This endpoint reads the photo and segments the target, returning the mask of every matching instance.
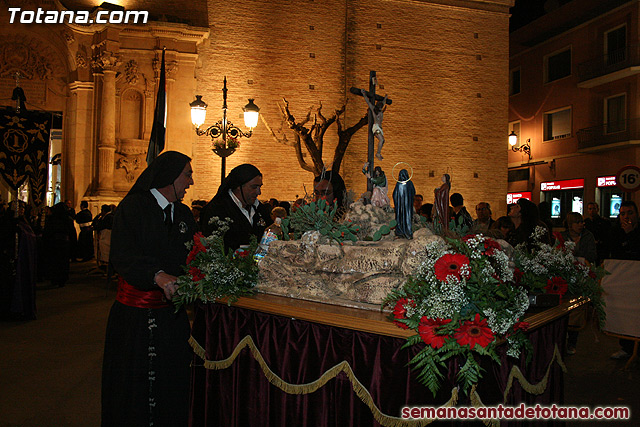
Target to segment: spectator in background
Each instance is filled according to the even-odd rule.
[[[17,212],[10,208],[0,214],[0,279],[0,319],[13,320],[31,320],[36,318],[36,293],[37,259],[36,236],[28,221],[28,207],[24,202],[15,200],[11,204]],[[16,245],[16,235],[18,240]]]
[[[344,181],[338,173],[330,170],[328,171],[324,171],[319,175],[314,178],[314,201],[321,199],[325,199],[329,205],[333,205],[335,203],[338,205],[336,218],[340,218],[345,212],[347,208],[346,203],[346,189]]]
[[[489,203],[485,202],[480,202],[475,207],[477,219],[473,221],[472,225],[472,229],[474,232],[485,233],[490,229],[492,224],[495,222],[492,218],[492,212]]]
[[[526,243],[530,249],[533,241],[532,236],[537,226],[542,227],[545,231],[541,239],[542,243],[552,244],[550,229],[548,229],[547,225],[540,221],[537,206],[532,202],[526,199],[522,198],[517,201],[516,205],[511,208],[509,212],[509,216],[514,223],[515,229],[508,238],[509,243],[514,247],[521,243]]]
[[[640,228],[638,225],[638,209],[636,204],[632,201],[623,201],[620,207],[618,219],[618,223],[613,227],[611,243],[611,258],[615,259],[634,260],[640,260]],[[634,342],[630,340],[620,339],[621,350],[611,355],[611,358],[616,359],[628,358],[633,352]]]
[[[75,220],[76,213],[72,203],[71,200],[66,200],[64,204],[66,207],[67,212],[70,217]]]
[[[73,221],[69,215],[67,207],[62,201],[52,207],[51,217],[47,218],[43,232],[43,237],[44,249],[46,256],[45,262],[47,267],[47,274],[53,286],[62,287],[66,284],[69,276],[69,267],[73,252],[76,245],[76,232]]]
[[[467,230],[471,228],[473,222],[472,218],[466,209],[464,205],[464,201],[463,196],[459,193],[454,193],[450,196],[450,200],[453,211],[455,223],[457,227],[467,227]]]
[[[270,198],[268,204],[271,210],[274,208],[279,206],[279,201],[275,198]]]
[[[109,205],[103,204],[101,207],[101,211],[94,219],[92,225],[95,234],[96,248],[96,256],[99,266],[108,263],[109,259],[111,232],[113,225],[114,214]]]
[[[611,250],[611,257],[615,259],[640,260],[640,228],[638,225],[638,212],[637,205],[632,201],[623,201],[621,204],[618,222],[612,231]]]
[[[204,200],[193,200],[191,204],[191,210],[193,215],[196,222],[197,223],[199,223],[200,217],[201,212],[205,205],[206,205],[206,201]]]
[[[427,222],[432,222],[432,216],[433,204],[429,203],[427,203],[420,206],[419,213],[420,216],[425,217]]]
[[[512,220],[509,216],[503,216],[495,220],[491,226],[488,234],[495,238],[499,239],[508,240],[512,233],[514,232],[515,228],[514,222]]]
[[[279,203],[279,207],[281,207],[285,209],[288,217],[291,211],[291,204],[287,201],[280,201]],[[303,205],[304,203],[304,201],[302,199],[298,199],[298,200],[302,200]],[[297,199],[296,202],[297,204]]]
[[[584,228],[584,223],[582,215],[577,212],[569,212],[564,220],[565,230],[557,235],[557,242],[563,245],[567,242],[571,242],[576,243],[572,254],[579,258],[583,258],[590,263],[594,263],[597,257],[596,244],[593,234]],[[569,318],[567,346],[567,353],[571,355],[575,354],[578,336],[578,330],[574,328],[581,323],[573,319],[580,319],[576,316],[572,313]]]
[[[414,211],[417,213],[421,212],[420,211],[420,209],[423,203],[423,196],[420,194],[416,194],[414,197],[414,203],[413,201]]]
[[[92,221],[93,216],[88,208],[88,202],[84,199],[80,204],[81,210],[76,215],[75,220],[80,228],[80,232],[78,236],[77,252],[75,258],[83,261],[87,261],[93,258],[94,254]]]
[[[571,242],[575,242],[575,248],[573,252],[574,256],[586,259],[590,263],[595,263],[597,257],[596,244],[595,238],[591,232],[585,229],[582,215],[577,212],[569,212],[564,221],[565,229],[566,230],[558,234],[559,239],[559,243]]]
[[[543,201],[538,204],[538,210],[541,221],[547,226],[549,230],[553,230],[553,223],[551,217],[551,206],[549,202]]]
[[[589,202],[587,205],[586,214],[584,221],[585,228],[593,234],[596,242],[597,256],[596,263],[599,264],[609,256],[610,248],[610,240],[611,226],[610,222],[603,218],[599,214],[599,207],[597,203],[593,202]]]

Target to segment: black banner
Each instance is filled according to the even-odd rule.
[[[51,113],[22,110],[19,114],[13,108],[1,108],[0,113],[0,174],[11,188],[16,191],[28,179],[30,188],[31,204],[39,206],[45,203],[45,199],[48,175],[48,157],[51,123]]]

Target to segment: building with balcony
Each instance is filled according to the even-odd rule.
[[[628,165],[640,166],[640,89],[639,2],[626,0],[607,1],[593,0],[574,0],[548,12],[540,18],[512,32],[510,40],[509,101],[509,132],[518,136],[515,147],[507,144],[509,173],[508,191],[529,197],[535,202],[549,202],[555,225],[570,211],[580,211],[590,201],[599,202],[602,217],[615,218],[620,201],[628,199],[638,201],[638,193],[622,190],[614,177]],[[623,179],[636,182],[637,174],[624,174]],[[633,182],[625,182],[626,188],[633,187]]]

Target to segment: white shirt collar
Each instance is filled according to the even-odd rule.
[[[252,225],[253,223],[253,217],[260,202],[256,199],[253,205],[255,209],[251,209],[249,212],[248,210],[244,208],[242,203],[235,195],[232,191],[233,190],[229,189],[228,192],[230,196],[233,201],[240,209],[240,210],[245,216],[249,221]]]
[[[163,211],[165,209],[167,205],[171,205],[172,218],[173,216],[174,208],[174,204],[168,201],[156,188],[154,188],[150,189],[150,191],[155,198],[157,202]]]

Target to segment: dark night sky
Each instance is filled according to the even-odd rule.
[[[545,14],[545,3],[547,8],[556,8],[570,2],[571,0],[516,0],[514,5],[510,10],[512,15],[510,19],[510,31],[513,31],[538,18]]]

